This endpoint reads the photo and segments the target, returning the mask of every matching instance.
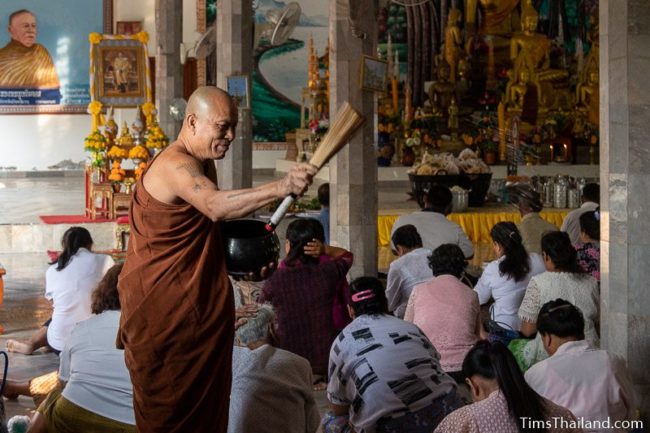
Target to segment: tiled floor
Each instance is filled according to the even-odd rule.
[[[4,335],[0,335],[0,347],[4,348],[6,340],[10,338],[25,339],[50,317],[51,307],[43,297],[44,289],[44,275],[48,265],[48,256],[44,253],[0,254],[0,263],[6,268],[4,302],[0,307],[0,323],[5,329]],[[26,224],[39,223],[38,215],[49,214],[82,214],[84,207],[84,192],[83,177],[62,177],[60,178],[0,179],[0,201],[3,205],[0,215],[0,224]],[[51,353],[38,352],[31,356],[9,354],[9,378],[22,380],[51,371],[57,367],[57,357]],[[379,195],[379,209],[417,209],[416,203],[408,200],[408,196],[403,188],[392,187],[381,191]],[[22,396],[18,401],[5,401],[8,417],[18,414],[25,415],[34,408],[31,399]],[[477,252],[473,263],[479,265],[491,255],[489,245],[476,245]],[[379,269],[385,271],[393,257],[388,248],[381,248],[379,252]],[[316,393],[317,402],[322,412],[328,405],[324,390]],[[268,176],[257,176],[255,180],[256,184],[273,179]]]

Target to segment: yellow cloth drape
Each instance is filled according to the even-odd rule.
[[[521,222],[521,216],[517,211],[483,212],[475,212],[453,213],[448,216],[449,219],[459,224],[473,243],[491,243],[490,230],[497,222],[506,221],[511,221],[517,223]],[[388,246],[390,243],[390,236],[393,225],[400,215],[394,214],[389,215],[379,215],[377,223],[378,233],[378,239],[380,246]],[[559,228],[568,212],[568,210],[559,210],[547,210],[540,213],[541,217],[555,225]]]

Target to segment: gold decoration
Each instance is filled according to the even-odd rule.
[[[94,45],[97,44],[99,44],[103,39],[103,35],[95,32],[93,32],[89,34],[89,42]]]

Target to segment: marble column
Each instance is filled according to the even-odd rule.
[[[248,94],[251,95],[251,87],[253,64],[253,17],[252,0],[233,1],[225,0],[217,0],[217,18],[215,35],[217,43],[217,86],[223,89],[227,89],[227,77],[235,75],[244,75],[249,77]],[[217,166],[220,189],[235,189],[252,187],[252,120],[250,108],[240,108],[237,132],[236,137],[224,159],[218,162]]]
[[[174,120],[169,113],[169,105],[174,98],[181,98],[183,94],[183,83],[182,66],[180,62],[180,45],[182,41],[182,0],[155,0],[155,28],[157,37],[156,58],[155,103],[157,108],[160,125],[171,141],[175,140],[183,121]]]
[[[650,5],[647,0],[600,0],[600,128],[601,146],[600,150],[601,202],[602,215],[601,224],[601,329],[602,347],[625,358],[639,398],[638,407],[647,424],[650,417],[650,292],[648,286],[648,265],[650,261],[650,147],[647,142],[650,135],[650,86],[646,78],[650,73]]]
[[[330,0],[330,115],[331,119],[346,100],[366,117],[366,123],[353,136],[348,143],[330,163],[330,219],[330,233],[333,244],[342,246],[354,253],[354,264],[350,272],[352,278],[363,276],[377,276],[377,176],[376,153],[374,145],[374,130],[376,97],[373,92],[360,90],[360,75],[363,55],[375,56],[376,22],[374,0]],[[350,4],[355,21],[350,23]],[[357,37],[366,34],[365,40]]]

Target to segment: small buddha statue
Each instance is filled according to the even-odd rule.
[[[126,121],[124,121],[123,124],[120,136],[117,140],[117,144],[122,147],[129,147],[133,145],[133,138],[130,133],[129,128]]]
[[[450,131],[454,132],[458,130],[459,124],[459,117],[458,119],[459,111],[459,107],[456,100],[456,96],[452,96],[451,99],[450,104],[448,108],[448,120],[447,125]]]
[[[459,58],[462,51],[462,43],[461,32],[459,27],[459,23],[461,18],[461,14],[460,10],[454,8],[449,11],[448,22],[445,31],[444,56],[446,61],[450,68],[449,80],[452,84],[456,82]]]
[[[509,110],[521,111],[523,109],[525,97],[528,90],[528,84],[530,80],[530,73],[528,69],[522,68],[519,72],[518,80],[513,84],[509,85],[507,95],[507,101],[509,106]]]
[[[451,103],[452,96],[455,96],[455,87],[453,83],[449,82],[449,77],[450,69],[448,64],[443,59],[438,66],[438,80],[431,85],[429,89],[429,98],[432,103],[432,107],[436,115],[436,108],[439,112],[446,113]]]
[[[593,70],[588,73],[587,82],[578,84],[577,89],[577,95],[579,110],[581,110],[588,113],[588,118],[589,122],[595,125],[599,125],[599,75],[597,70]]]

